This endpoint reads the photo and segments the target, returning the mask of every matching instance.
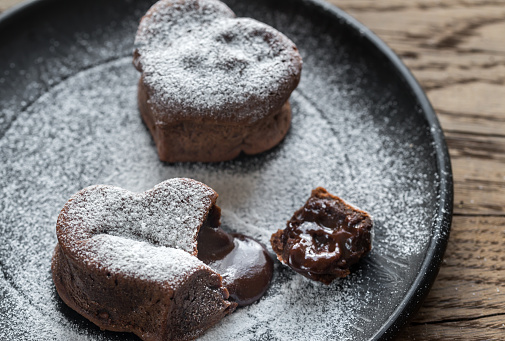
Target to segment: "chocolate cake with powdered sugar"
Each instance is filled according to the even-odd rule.
[[[241,153],[256,154],[272,148],[282,140],[289,129],[291,118],[291,110],[288,99],[300,80],[302,61],[295,44],[282,34],[269,26],[249,18],[239,18],[222,2],[215,0],[160,0],[142,18],[135,40],[134,65],[141,74],[138,86],[138,104],[141,115],[156,143],[160,159],[167,162],[188,161],[214,162],[232,159]]]
[[[197,258],[197,238],[199,230],[206,220],[209,212],[215,205],[217,194],[207,186],[191,179],[171,179],[160,184],[149,191],[137,194],[113,186],[94,186],[83,189],[69,200],[59,215],[56,229],[58,240],[52,263],[53,279],[59,294],[65,303],[101,328],[109,330],[133,332],[144,340],[186,340],[195,338],[235,309],[236,303],[228,301],[228,291],[222,284],[222,277]]]
[[[273,262],[264,247],[249,237],[237,234],[229,235],[220,228],[221,209],[215,204],[218,194],[208,186],[191,179],[175,178],[166,181],[143,193],[135,193],[116,187],[100,185],[86,188],[74,195],[65,205],[58,218],[56,229],[58,241],[52,260],[53,281],[60,296],[67,305],[103,329],[115,331],[133,332],[144,340],[187,340],[196,338],[240,305],[247,305],[259,299],[266,291],[272,278]]]

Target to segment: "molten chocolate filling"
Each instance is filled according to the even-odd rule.
[[[214,206],[209,213],[207,220],[201,228],[198,237],[198,258],[222,276],[224,285],[228,290],[230,295],[230,299],[238,303],[239,306],[251,304],[262,296],[268,288],[273,274],[273,261],[264,247],[252,238],[239,234],[228,234],[219,227],[220,211],[220,207]]]
[[[307,277],[328,284],[335,278],[347,276],[350,272],[350,267],[358,262],[360,258],[371,250],[371,237],[372,221],[368,213],[354,208],[347,204],[341,199],[328,193],[325,189],[320,187],[313,191],[311,196],[307,202],[302,208],[295,212],[293,216],[288,222],[286,229],[277,231],[271,238],[273,250],[277,253],[279,260],[288,265],[294,270]]]

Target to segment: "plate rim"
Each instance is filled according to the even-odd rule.
[[[438,274],[443,257],[448,243],[452,222],[454,194],[451,161],[444,134],[437,116],[426,94],[414,76],[396,53],[380,38],[367,27],[349,14],[337,7],[323,0],[299,0],[304,3],[311,4],[341,20],[343,25],[347,25],[356,31],[385,57],[411,89],[421,108],[422,112],[430,127],[430,133],[433,139],[433,147],[436,153],[439,198],[437,211],[431,229],[432,234],[420,269],[412,285],[405,295],[402,301],[390,316],[387,322],[374,334],[370,340],[391,340],[410,319],[417,313],[428,294]]]
[[[432,233],[420,269],[411,286],[400,303],[390,316],[385,324],[372,336],[370,340],[391,340],[409,321],[419,309],[427,296],[438,274],[443,257],[448,243],[452,222],[454,194],[452,168],[450,157],[443,131],[435,112],[426,94],[414,76],[396,53],[380,38],[367,27],[345,11],[323,0],[283,0],[309,6],[330,15],[342,25],[348,26],[354,31],[359,32],[364,41],[369,43],[382,54],[412,91],[422,110],[422,115],[427,121],[430,127],[430,134],[433,139],[433,148],[436,154],[439,198],[437,211],[431,229]],[[18,17],[37,9],[38,6],[63,0],[26,0],[0,13],[0,29],[11,21],[15,21]]]

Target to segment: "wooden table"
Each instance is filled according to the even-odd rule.
[[[392,48],[412,71],[427,93],[440,119],[451,154],[455,189],[455,203],[452,230],[446,255],[438,277],[425,303],[413,320],[400,334],[396,340],[505,340],[505,0],[329,0],[334,4],[345,10],[370,28]],[[0,0],[0,12],[21,1],[19,0]]]

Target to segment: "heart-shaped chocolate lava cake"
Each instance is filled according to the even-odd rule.
[[[229,293],[223,285],[221,276],[197,258],[197,239],[200,228],[206,224],[218,225],[221,210],[215,205],[218,195],[209,187],[192,179],[170,179],[143,193],[133,193],[117,187],[99,185],[86,188],[75,194],[65,205],[58,218],[56,230],[58,241],[52,261],[53,280],[60,296],[66,304],[100,327],[107,330],[133,332],[144,340],[186,340],[195,338],[235,309],[237,303],[228,301]]]
[[[272,27],[249,18],[239,18],[224,4],[216,0],[161,0],[151,7],[141,21],[135,40],[134,65],[141,73],[138,88],[138,103],[140,112],[156,143],[160,159],[167,162],[188,161],[211,162],[229,160],[239,155],[242,151],[247,154],[256,154],[272,148],[282,140],[289,129],[291,118],[291,110],[288,99],[300,80],[302,60],[294,43]]]

